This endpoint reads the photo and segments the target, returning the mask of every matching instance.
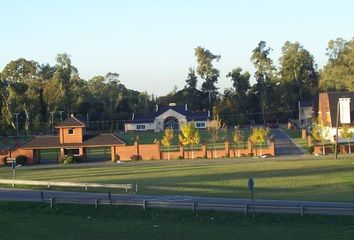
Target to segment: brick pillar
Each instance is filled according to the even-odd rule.
[[[65,155],[64,154],[64,148],[60,148],[60,153],[59,160],[60,160],[64,159]]]
[[[180,145],[180,157],[181,155],[184,159],[184,150],[182,145]]]
[[[308,135],[307,138],[308,146],[312,146],[313,143],[311,135]]]
[[[115,146],[111,146],[111,161],[115,161],[116,150]]]
[[[306,128],[303,128],[301,129],[302,139],[306,139],[307,137],[307,133]]]
[[[160,142],[158,140],[156,143],[157,155],[159,160],[161,160],[162,159],[161,154]]]
[[[205,158],[207,158],[207,145],[208,144],[204,143],[202,145],[202,151]]]
[[[252,144],[252,142],[250,141],[248,141],[248,153],[253,153]]]
[[[226,141],[224,143],[224,148],[228,158],[229,157],[230,157],[229,147],[229,143],[230,142]]]
[[[270,145],[271,151],[272,156],[275,156],[275,141],[273,137],[270,141]]]

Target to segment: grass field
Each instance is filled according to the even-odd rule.
[[[130,132],[126,133],[119,133],[118,136],[124,139],[127,143],[132,144],[134,143],[137,137],[138,135],[139,137],[139,142],[143,144],[149,144],[155,142],[153,141],[161,140],[163,137],[164,132]],[[200,132],[201,138],[201,142],[208,142],[210,139],[210,133],[206,130],[201,130]],[[248,139],[249,136],[251,132],[249,129],[241,129],[242,132],[245,140]],[[173,145],[177,145],[179,143],[178,136],[179,132],[175,132],[174,135],[172,142]],[[226,136],[227,139],[231,142],[232,142],[233,129],[228,129]]]
[[[191,211],[177,210],[149,209],[145,211],[139,208],[123,207],[102,207],[95,209],[91,206],[56,205],[52,210],[46,205],[36,203],[14,202],[0,202],[0,210],[1,214],[0,223],[0,239],[9,240],[54,239],[78,240],[83,239],[87,240],[94,239],[128,239],[132,240],[151,239],[167,239],[171,240],[190,239],[201,239],[206,240],[225,239],[242,240],[263,239],[282,240],[286,239],[301,240],[312,239],[331,240],[335,239],[348,240],[354,239],[354,217],[316,216],[306,216],[265,214],[257,215],[255,219],[238,213],[211,212],[213,211],[191,213]]]
[[[17,171],[17,179],[83,182],[114,183],[139,183],[139,194],[176,194],[244,198],[250,196],[247,187],[247,180],[251,177],[255,179],[255,198],[271,199],[315,200],[322,201],[349,201],[354,202],[354,157],[341,155],[337,161],[333,156],[310,157],[283,158],[255,159],[250,158],[232,159],[213,159],[177,160],[132,161],[120,164],[108,163],[89,165],[80,164],[72,165],[43,166],[20,167]],[[10,167],[0,167],[0,177],[12,179],[12,172]]]

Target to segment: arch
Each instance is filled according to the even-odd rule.
[[[178,120],[174,117],[167,117],[164,121],[164,129],[168,128],[178,131],[179,129],[179,125]]]

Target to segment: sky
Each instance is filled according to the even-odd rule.
[[[313,55],[319,69],[327,62],[326,49],[328,41],[339,37],[348,40],[354,37],[354,0],[321,1],[317,0],[299,0],[295,1],[275,0],[251,0],[245,1],[229,0],[148,0],[123,0],[50,0],[0,0],[0,72],[9,61],[23,57],[41,63],[55,64],[55,56],[59,53],[66,53],[70,54],[73,65],[77,67],[82,78],[87,79],[110,72],[120,73],[120,80],[126,87],[160,96],[168,93],[176,86],[180,89],[184,87],[189,67],[197,67],[194,48],[201,46],[221,56],[221,60],[214,66],[220,70],[219,87],[221,91],[232,86],[230,79],[226,78],[227,73],[238,66],[254,75],[254,70],[250,58],[252,51],[262,39],[273,49],[270,56],[277,66],[284,41],[298,42]]]

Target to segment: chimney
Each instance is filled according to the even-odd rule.
[[[188,111],[188,106],[189,105],[185,104],[185,111]]]
[[[159,107],[156,103],[156,106],[155,111],[158,112]]]
[[[132,120],[134,120],[135,116],[134,112],[132,115]]]

